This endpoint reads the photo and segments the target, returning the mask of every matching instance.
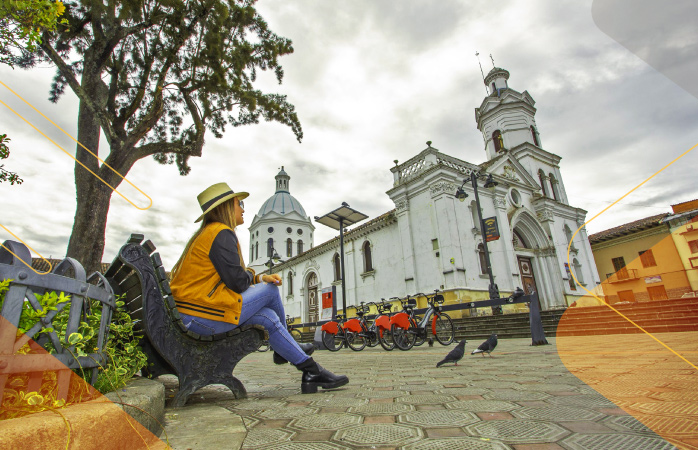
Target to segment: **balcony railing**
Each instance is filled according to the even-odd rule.
[[[614,273],[607,273],[607,283],[617,283],[636,280],[639,278],[637,273],[637,269],[628,269],[624,268]]]

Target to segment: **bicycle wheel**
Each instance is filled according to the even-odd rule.
[[[269,350],[270,347],[269,342],[268,340],[261,340],[257,350],[261,352],[265,352]]]
[[[414,346],[416,335],[412,330],[412,328],[406,329],[400,327],[395,324],[391,325],[391,332],[393,339],[394,344],[401,350],[405,351],[410,350]]]
[[[290,334],[294,339],[297,343],[302,343],[302,333],[297,329],[292,329],[290,332]]]
[[[382,336],[379,333],[379,342],[383,349],[387,351],[391,351],[395,348],[395,344],[393,340],[392,333],[390,329],[383,330]]]
[[[340,331],[336,334],[332,334],[322,330],[322,338],[326,348],[331,351],[335,352],[340,350],[344,344],[344,334]]]
[[[349,331],[346,332],[346,342],[349,348],[355,351],[361,351],[367,346],[368,340],[366,336],[368,330],[362,329],[362,333],[357,333]]]
[[[442,313],[436,317],[435,330],[436,334],[435,335],[436,339],[440,344],[444,345],[448,345],[452,343],[455,337],[454,326],[450,317],[446,313]]]
[[[420,346],[425,343],[426,339],[426,331],[418,328],[417,324],[417,320],[415,319],[416,320],[411,320],[411,328],[410,328],[415,334],[415,339],[414,346]]]
[[[367,345],[370,347],[374,347],[378,345],[379,343],[378,328],[377,328],[374,323],[370,328],[368,332],[368,340]]]

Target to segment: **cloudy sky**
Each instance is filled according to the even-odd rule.
[[[588,211],[587,220],[698,142],[698,41],[697,6],[689,0],[662,2],[619,0],[521,0],[517,1],[387,0],[354,0],[350,2],[260,0],[257,7],[275,32],[293,40],[295,53],[281,59],[286,74],[282,86],[270,75],[259,78],[260,89],[286,94],[297,110],[306,137],[299,144],[288,127],[273,123],[229,130],[221,140],[208,135],[202,158],[191,159],[192,174],[181,178],[174,166],[162,166],[151,160],[140,160],[126,177],[153,199],[153,206],[143,212],[116,195],[112,198],[104,260],[111,260],[131,231],[143,232],[157,244],[168,269],[177,260],[200,212],[195,196],[213,182],[226,181],[236,190],[248,190],[246,221],[248,225],[265,200],[274,193],[274,177],[282,165],[291,177],[290,190],[311,217],[329,212],[344,201],[373,218],[395,207],[385,193],[392,186],[392,160],[405,161],[425,148],[428,140],[440,151],[475,164],[485,161],[484,142],[475,124],[474,111],[486,94],[475,54],[477,50],[485,73],[492,68],[491,53],[497,66],[510,70],[509,87],[532,94],[538,109],[536,118],[544,149],[561,156],[561,169],[570,204]],[[72,159],[0,104],[0,132],[11,136],[11,158],[2,162],[25,179],[23,185],[0,184],[0,222],[44,256],[63,257],[76,211]],[[693,151],[587,226],[589,234],[637,219],[667,211],[670,204],[698,197],[695,173],[698,151]],[[57,105],[47,101],[53,69],[48,67],[26,71],[1,67],[0,80],[74,136],[78,103],[67,93]],[[74,152],[74,143],[0,85],[0,99],[32,122],[69,152]],[[317,224],[315,245],[335,236],[334,231]],[[148,204],[140,194],[122,184],[123,193],[139,206]],[[244,249],[250,240],[244,225],[240,241]],[[12,238],[0,227],[0,240]]]

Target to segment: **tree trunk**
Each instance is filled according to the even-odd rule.
[[[77,204],[73,227],[67,250],[67,256],[77,259],[84,267],[88,274],[99,270],[103,254],[105,242],[105,231],[112,190],[94,175],[99,173],[99,161],[79,144],[77,144],[76,159],[86,166],[88,170],[77,162],[75,166],[75,179]],[[78,121],[78,141],[97,156],[101,130],[96,116],[84,103],[80,101]],[[90,83],[89,77],[90,70],[86,63],[82,84],[88,94],[93,98],[97,98],[98,90],[95,83]]]

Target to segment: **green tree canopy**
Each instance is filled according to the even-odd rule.
[[[78,141],[103,159],[111,167],[125,177],[135,162],[150,155],[163,164],[176,163],[181,175],[189,174],[188,158],[201,155],[206,129],[220,139],[228,126],[239,126],[258,123],[260,118],[289,125],[299,142],[302,138],[302,129],[292,104],[288,103],[284,95],[264,93],[253,86],[259,70],[273,70],[280,84],[284,73],[278,62],[279,57],[293,52],[292,41],[274,34],[254,7],[257,0],[170,0],[154,1],[132,0],[84,0],[64,2],[66,25],[59,25],[56,33],[44,32],[40,46],[41,51],[30,54],[18,63],[26,69],[43,60],[55,64],[57,71],[50,93],[50,100],[56,102],[69,87],[79,99]],[[75,177],[77,194],[77,210],[67,255],[76,258],[88,268],[97,268],[102,256],[107,213],[112,190],[82,167],[88,168],[116,189],[123,179],[78,145],[76,155]],[[99,150],[100,133],[105,135],[110,151]]]
[[[17,57],[26,51],[33,52],[37,44],[41,42],[41,33],[55,30],[61,16],[65,9],[62,2],[49,0],[0,0],[0,63],[14,66]]]

